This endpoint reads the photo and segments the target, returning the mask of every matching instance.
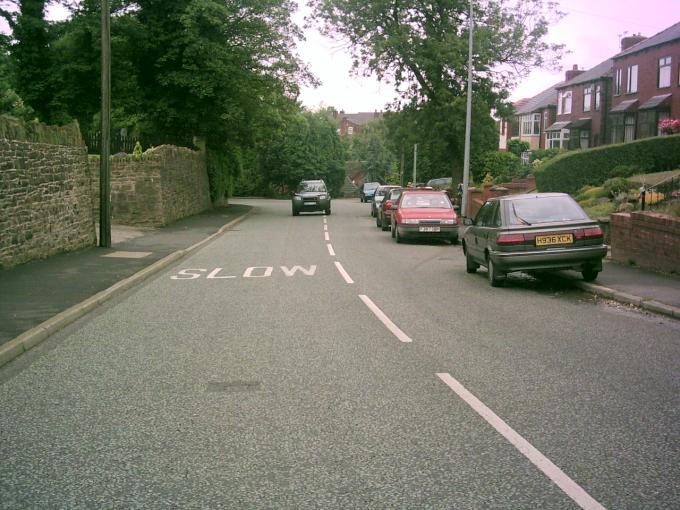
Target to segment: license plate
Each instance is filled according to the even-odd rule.
[[[316,202],[304,202],[304,205],[316,205]]]
[[[535,241],[537,246],[545,246],[567,244],[573,244],[573,234],[569,233],[570,234],[550,235],[536,236]]]
[[[440,232],[440,227],[438,226],[420,226],[419,228],[419,232]]]

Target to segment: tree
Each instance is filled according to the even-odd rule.
[[[387,137],[388,133],[386,123],[381,119],[376,119],[363,126],[361,131],[345,138],[347,145],[348,159],[358,161],[362,169],[369,175],[371,180],[377,180],[385,182],[396,166],[397,162],[395,154],[389,145]]]
[[[318,25],[323,33],[346,41],[354,57],[355,72],[373,73],[379,78],[393,81],[401,94],[403,104],[395,105],[397,111],[410,111],[406,116],[418,121],[417,128],[421,143],[429,146],[429,153],[423,156],[433,173],[437,164],[440,175],[450,174],[458,182],[462,177],[463,141],[461,126],[464,122],[468,59],[468,0],[310,0],[313,11],[310,22]],[[552,67],[561,55],[562,46],[549,44],[544,41],[550,19],[553,6],[540,0],[513,2],[506,0],[489,0],[475,3],[474,90],[473,148],[478,156],[495,146],[489,128],[492,122],[489,114],[493,108],[501,115],[509,113],[508,90],[535,67]],[[402,130],[393,131],[402,143],[415,138]],[[426,138],[425,133],[436,136]]]

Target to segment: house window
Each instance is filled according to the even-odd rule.
[[[658,79],[658,88],[670,87],[671,83],[671,56],[667,57],[659,58]]]
[[[588,113],[591,109],[592,97],[592,85],[587,85],[589,86],[584,87],[583,96],[583,111]]]
[[[622,69],[618,68],[620,69],[616,69],[615,75],[614,86],[614,95],[620,95],[621,93],[622,73]]]
[[[563,114],[571,114],[572,96],[572,91],[566,91],[558,93],[558,115]]]
[[[601,92],[601,86],[602,85],[598,84],[595,87],[595,110],[598,111],[600,110]]]
[[[622,143],[624,140],[624,123],[623,114],[612,114],[609,118],[609,126],[611,139],[611,143]]]
[[[352,135],[354,131],[354,130],[353,126],[348,126],[347,129],[347,133],[348,135]]]
[[[569,133],[570,133],[568,129],[564,129],[559,131],[550,131],[546,133],[546,146],[549,148],[567,148],[569,140]]]
[[[632,142],[635,138],[636,115],[634,114],[626,114],[624,118],[624,142]]]
[[[539,112],[534,114],[524,115],[521,118],[521,135],[534,136],[540,134],[540,122],[541,116]]]
[[[584,130],[580,132],[580,148],[582,149],[586,149],[589,147],[590,141],[590,131],[588,130]]]
[[[639,129],[638,138],[644,138],[654,136],[657,134],[657,112],[654,110],[642,110],[638,112],[639,120]]]
[[[638,65],[632,65],[628,67],[627,82],[627,93],[636,93],[638,89]]]

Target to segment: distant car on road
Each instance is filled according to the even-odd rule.
[[[424,238],[449,240],[455,245],[458,241],[458,218],[448,197],[445,192],[432,190],[418,189],[412,190],[403,190],[397,208],[392,214],[391,221],[392,237],[400,244],[404,238]]]
[[[371,204],[371,217],[377,217],[377,212],[387,192],[391,189],[397,188],[400,186],[392,185],[381,185],[376,189],[373,200]]]
[[[363,184],[360,190],[360,201],[363,203],[367,202],[373,199],[376,190],[381,184],[377,182],[368,182]]]
[[[303,212],[313,212],[324,211],[326,215],[331,215],[331,197],[327,190],[324,180],[302,180],[299,184],[292,197],[292,215],[296,216]]]
[[[465,219],[467,227],[463,236],[463,250],[466,257],[467,273],[474,273],[480,265],[487,267],[488,280],[492,286],[501,286],[507,273],[515,271],[538,272],[549,270],[572,269],[581,272],[585,281],[594,281],[602,268],[602,260],[607,253],[602,230],[596,221],[590,219],[577,202],[565,193],[537,193],[535,194],[513,195],[489,199],[478,212],[474,220]]]
[[[436,190],[445,190],[452,187],[452,177],[444,177],[440,178],[431,179],[427,181],[426,186],[432,188]]]
[[[388,190],[381,203],[376,218],[376,226],[381,228],[384,231],[388,230],[390,227],[392,213],[396,208],[403,189],[404,188],[398,187]]]

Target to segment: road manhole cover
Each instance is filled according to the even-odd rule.
[[[257,381],[234,381],[220,382],[215,381],[207,383],[206,391],[209,393],[234,393],[258,391],[261,387],[261,382]]]

